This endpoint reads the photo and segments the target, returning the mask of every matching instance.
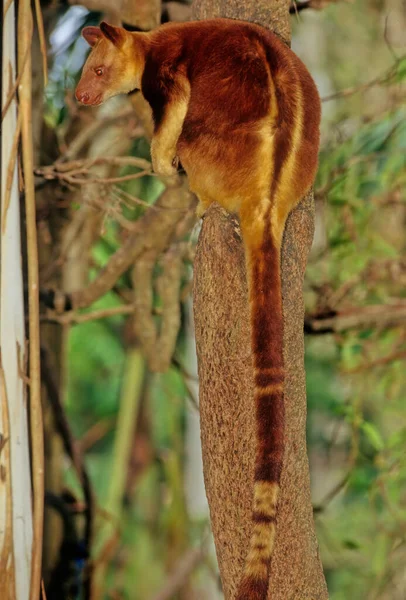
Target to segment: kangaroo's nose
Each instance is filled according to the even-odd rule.
[[[89,94],[86,92],[81,92],[77,90],[75,95],[76,95],[77,100],[83,103],[83,104],[87,104],[89,101]]]

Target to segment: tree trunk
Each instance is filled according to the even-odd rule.
[[[255,445],[255,432],[253,394],[253,376],[245,262],[238,221],[214,205],[206,214],[199,240],[195,262],[194,303],[196,339],[199,368],[201,427],[205,480],[220,571],[226,599],[233,599],[241,575],[251,530],[251,515]],[[313,198],[310,194],[290,215],[285,232],[282,257],[284,328],[284,355],[286,370],[285,404],[286,408],[286,446],[278,512],[277,537],[272,563],[269,596],[273,600],[325,600],[328,596],[319,556],[313,521],[306,442],[306,403],[303,324],[304,312],[302,289],[304,271],[313,236]],[[218,16],[249,20],[271,28],[285,40],[289,39],[288,0],[238,2],[234,0],[196,0],[193,12],[198,19]]]

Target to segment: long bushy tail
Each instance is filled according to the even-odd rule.
[[[263,223],[245,222],[242,214],[241,222],[246,251],[252,326],[252,340],[255,374],[255,396],[257,439],[254,481],[252,524],[253,529],[243,575],[235,600],[266,600],[269,582],[271,559],[275,541],[277,504],[283,460],[285,419],[284,400],[283,324],[280,257],[280,249],[281,241],[273,233],[270,221],[270,210],[268,210]]]

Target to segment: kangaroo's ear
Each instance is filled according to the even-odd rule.
[[[125,30],[119,27],[115,27],[105,22],[101,22],[100,28],[105,37],[111,41],[115,46],[119,47],[123,44],[124,38]]]
[[[83,37],[88,43],[92,48],[96,43],[102,36],[102,33],[99,27],[93,26],[88,26],[84,28],[83,28],[81,33]]]

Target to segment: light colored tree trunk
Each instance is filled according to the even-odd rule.
[[[7,600],[28,600],[31,574],[31,557],[33,533],[32,524],[31,486],[29,456],[28,420],[24,381],[21,375],[25,361],[25,340],[19,197],[17,169],[17,105],[13,98],[2,122],[1,149],[1,251],[0,306],[0,598]],[[2,50],[2,107],[3,109],[15,81],[16,67],[15,6],[13,1],[4,16]],[[4,8],[8,3],[4,0]]]
[[[255,437],[252,360],[244,253],[237,219],[214,206],[206,214],[199,240],[195,262],[194,305],[197,352],[199,368],[201,429],[205,480],[220,570],[226,600],[233,598],[241,576],[251,530],[251,515]],[[303,325],[304,311],[302,288],[305,266],[313,235],[313,198],[309,195],[290,215],[285,233],[282,256],[284,327],[284,357],[286,368],[285,404],[286,408],[285,456],[278,516],[276,545],[273,556],[269,597],[273,600],[325,600],[328,596],[315,537],[310,493],[308,461],[306,451],[306,404]],[[241,3],[236,0],[196,0],[194,7],[195,16],[200,19],[218,16],[249,20],[273,29],[286,41],[290,38],[288,18],[289,0],[258,0]]]

